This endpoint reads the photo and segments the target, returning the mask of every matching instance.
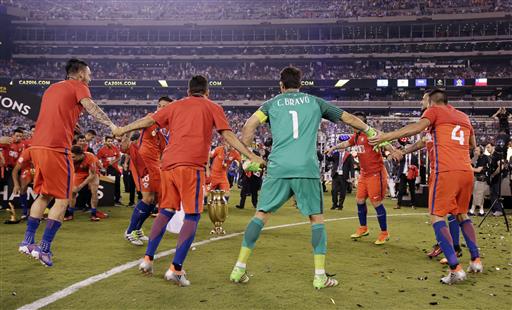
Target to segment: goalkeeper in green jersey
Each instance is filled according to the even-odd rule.
[[[370,136],[376,135],[376,131],[354,116],[328,103],[322,99],[299,91],[301,84],[301,71],[293,67],[287,67],[282,70],[279,84],[281,93],[263,104],[247,121],[242,130],[242,140],[247,146],[252,143],[256,129],[261,123],[270,122],[273,141],[272,149],[267,166],[267,173],[262,185],[261,194],[256,213],[247,226],[238,259],[230,277],[231,282],[244,283],[249,281],[246,269],[247,262],[263,227],[272,213],[277,211],[291,196],[295,196],[298,208],[304,216],[308,216],[312,225],[312,241],[315,271],[313,286],[318,289],[336,286],[339,281],[326,275],[325,270],[325,256],[327,248],[327,238],[324,224],[322,191],[318,161],[316,149],[317,143],[317,131],[322,118],[335,122],[341,121]]]

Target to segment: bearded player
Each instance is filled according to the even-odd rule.
[[[294,195],[297,201],[297,206],[302,215],[309,217],[312,229],[312,244],[314,255],[314,276],[313,285],[317,290],[338,285],[338,281],[326,275],[325,270],[325,257],[327,249],[327,238],[324,224],[322,190],[320,179],[319,164],[316,150],[317,142],[317,131],[323,117],[333,122],[341,121],[370,135],[375,135],[375,131],[357,118],[317,97],[300,92],[302,72],[298,69],[293,67],[288,67],[281,70],[280,83],[281,94],[266,102],[248,120],[242,129],[243,141],[246,145],[252,145],[257,127],[266,122],[271,123],[272,144],[267,173],[262,185],[261,194],[256,213],[247,226],[238,259],[230,276],[230,281],[238,283],[245,283],[249,281],[246,269],[248,259],[254,248],[261,231],[273,212],[277,210]]]
[[[423,133],[422,138],[412,145],[402,150],[396,150],[398,151],[391,155],[399,162],[403,156],[403,155],[415,152],[426,147],[429,160],[429,170],[430,170],[428,182],[430,188],[432,185],[435,174],[435,163],[433,143],[432,137],[427,128]],[[451,214],[447,216],[449,229],[453,242],[454,248],[458,257],[462,257],[462,249],[460,245],[460,226],[455,216]],[[442,253],[442,249],[437,242],[428,254],[426,255],[431,258],[436,257]],[[425,112],[429,104],[429,92],[423,95],[422,106],[422,114]],[[443,258],[440,263],[447,264],[447,258]]]
[[[377,136],[370,139],[371,144],[375,145],[385,141],[389,141],[403,137],[408,137],[419,133],[428,128],[432,137],[433,147],[434,174],[433,186],[429,187],[429,210],[431,214],[431,220],[437,241],[446,257],[450,268],[449,274],[441,279],[441,283],[448,284],[456,283],[466,279],[466,274],[459,263],[454,247],[452,238],[446,224],[445,219],[448,214],[455,215],[458,221],[471,256],[468,272],[482,272],[483,268],[477,246],[475,230],[471,221],[467,214],[472,193],[473,185],[473,172],[469,155],[469,149],[476,147],[475,135],[468,116],[464,113],[457,110],[448,104],[447,95],[443,90],[435,89],[429,95],[429,106],[418,122],[389,133],[381,133]]]
[[[224,195],[226,202],[229,201],[230,188],[230,184],[228,180],[227,171],[230,166],[233,162],[237,162],[240,166],[241,158],[240,153],[238,152],[228,145],[224,144],[215,148],[211,153],[212,164],[210,169],[211,177],[211,182],[209,185],[209,190],[220,190],[224,191]]]
[[[381,230],[375,243],[377,245],[381,245],[385,243],[389,240],[389,234],[387,228],[387,217],[386,210],[383,204],[385,198],[387,187],[387,172],[385,168],[382,156],[380,150],[374,150],[368,141],[368,137],[364,135],[357,129],[349,140],[341,143],[329,149],[328,152],[338,149],[343,149],[348,147],[357,152],[361,169],[361,173],[358,181],[356,199],[360,226],[355,233],[350,238],[357,239],[370,235],[367,224],[367,209],[366,200],[369,199],[376,212],[379,225]],[[362,112],[357,112],[353,114],[366,123],[366,115]],[[396,152],[389,144],[385,148],[392,153]]]
[[[142,198],[135,207],[132,214],[129,225],[125,233],[125,239],[134,245],[143,245],[143,241],[148,241],[142,230],[142,226],[146,219],[150,216],[152,211],[155,207],[160,189],[160,169],[161,157],[167,143],[167,138],[162,132],[156,123],[151,126],[142,130],[139,139],[140,140],[129,143],[127,137],[124,138],[121,145],[123,152],[128,152],[130,159],[130,168],[137,190],[142,193]],[[168,97],[162,97],[158,101],[157,112],[174,101]]]
[[[117,128],[108,117],[93,101],[88,86],[90,79],[91,72],[86,62],[76,59],[70,59],[65,66],[67,79],[49,86],[43,94],[40,113],[37,120],[34,134],[32,138],[31,157],[35,168],[34,189],[39,196],[32,205],[28,219],[25,237],[19,247],[19,252],[31,255],[36,258],[45,266],[53,266],[51,244],[60,227],[71,196],[72,186],[71,182],[74,171],[70,151],[73,135],[80,113],[84,109],[101,123],[113,130]],[[55,202],[49,212],[46,227],[40,245],[35,245],[35,235],[45,209],[53,198]]]
[[[153,223],[145,256],[138,268],[145,273],[153,273],[153,257],[164,234],[168,223],[177,211],[183,208],[185,215],[184,222],[179,235],[174,259],[164,277],[180,286],[188,286],[190,283],[183,268],[184,261],[195,236],[200,215],[203,210],[203,190],[205,183],[205,171],[214,127],[226,141],[251,160],[262,164],[266,163],[262,159],[255,155],[243,144],[239,140],[230,128],[222,107],[208,99],[208,80],[202,76],[193,76],[189,82],[188,97],[178,100],[158,111],[153,115],[147,116],[115,131],[114,134],[118,136],[137,129],[148,128],[156,124],[160,128],[167,128],[171,138],[163,153],[161,168],[161,200],[159,204],[160,211]]]

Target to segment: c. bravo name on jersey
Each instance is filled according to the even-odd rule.
[[[308,103],[310,103],[310,96],[301,96],[296,98],[292,97],[285,97],[277,99],[276,105],[279,107],[284,106],[293,106],[300,105]]]

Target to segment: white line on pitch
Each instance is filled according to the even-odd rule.
[[[80,289],[88,286],[117,274],[137,266],[143,259],[139,259],[113,268],[107,271],[88,278],[69,286],[50,295],[18,308],[18,310],[30,310],[39,309],[50,304],[68,296],[72,294]],[[222,236],[216,237],[193,243],[192,246],[198,246],[221,240],[232,238],[243,234],[245,232],[238,232]],[[265,227],[262,230],[270,230],[309,224],[309,222],[302,222]],[[175,253],[175,248],[170,250],[164,251],[156,254],[154,258],[157,259]],[[425,215],[429,213],[413,213],[411,214],[393,214],[387,216],[389,217],[412,216]],[[343,218],[324,219],[327,222],[356,219],[359,217],[347,217]],[[375,218],[377,216],[367,216]]]

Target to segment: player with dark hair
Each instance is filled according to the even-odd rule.
[[[233,162],[237,163],[240,167],[241,159],[240,153],[235,150],[228,145],[224,144],[217,147],[211,152],[210,156],[212,163],[210,169],[211,181],[208,185],[208,190],[212,191],[215,190],[220,190],[224,191],[224,195],[226,202],[229,201],[230,191],[231,187],[227,177],[228,169]]]
[[[451,284],[465,280],[466,274],[459,263],[454,247],[452,238],[446,224],[445,218],[449,214],[455,215],[458,221],[471,256],[468,272],[482,272],[483,268],[480,258],[474,227],[467,213],[473,189],[473,172],[469,155],[469,149],[477,146],[473,128],[467,115],[448,104],[446,92],[437,88],[429,93],[429,107],[423,114],[419,121],[389,133],[379,133],[376,137],[370,138],[371,145],[377,145],[385,141],[389,141],[404,137],[408,137],[419,133],[428,128],[432,137],[434,162],[434,173],[433,186],[429,187],[429,208],[431,215],[431,220],[437,241],[446,257],[450,268],[449,274],[441,279],[442,283]]]
[[[143,241],[150,240],[143,233],[142,226],[145,221],[150,215],[156,204],[159,196],[161,184],[160,171],[161,156],[167,144],[168,137],[162,133],[162,131],[156,123],[151,126],[141,130],[139,139],[130,143],[126,136],[122,141],[121,146],[121,150],[129,155],[130,159],[130,169],[137,191],[142,193],[142,198],[135,207],[132,214],[129,225],[125,233],[125,239],[134,245],[143,245]],[[173,100],[167,97],[162,97],[158,99],[157,108],[157,112],[170,104]],[[154,115],[151,112],[149,116]]]
[[[25,144],[23,140],[24,136],[24,129],[19,127],[12,132],[12,135],[8,142],[0,146],[4,154],[4,158],[3,173],[5,182],[8,183],[12,180],[13,169],[15,166],[18,158],[24,149],[25,148]],[[7,204],[8,200],[2,200],[2,207],[7,209]],[[25,206],[24,210],[26,213],[26,204],[22,203],[22,207]],[[20,202],[23,200],[20,196]],[[26,194],[25,196],[24,196],[26,201]]]
[[[267,174],[262,185],[261,194],[256,213],[247,226],[238,258],[230,276],[230,281],[238,283],[245,283],[249,281],[246,269],[246,265],[264,226],[272,213],[276,212],[281,206],[293,196],[297,199],[297,207],[302,214],[310,218],[312,233],[312,244],[314,256],[314,274],[313,285],[317,290],[338,285],[338,281],[326,275],[325,268],[325,257],[327,249],[327,237],[324,223],[323,210],[323,198],[316,147],[317,143],[317,133],[322,117],[333,122],[341,121],[371,136],[376,134],[375,130],[368,126],[359,119],[343,110],[328,103],[322,99],[299,91],[301,84],[302,73],[298,68],[288,67],[281,70],[281,77],[279,82],[281,93],[263,104],[247,121],[242,130],[243,141],[247,146],[252,144],[256,130],[261,124],[268,122],[272,125],[270,129],[273,141],[268,165]]]
[[[36,258],[45,266],[53,266],[51,244],[62,223],[65,212],[69,202],[72,189],[71,184],[71,178],[74,172],[70,151],[74,130],[81,112],[84,108],[92,116],[112,130],[117,128],[103,111],[92,100],[88,85],[91,80],[91,72],[88,66],[84,61],[76,59],[70,59],[66,65],[66,80],[50,85],[44,92],[34,134],[32,138],[31,157],[35,168],[34,189],[39,196],[32,205],[27,223],[27,228],[24,239],[18,248],[20,252],[31,255]],[[49,212],[46,227],[40,245],[35,245],[35,235],[44,211],[52,199],[56,200]]]
[[[89,186],[91,183],[95,185],[92,187],[98,188],[99,184],[99,164],[98,160],[94,154],[84,151],[82,145],[74,145],[71,149],[71,155],[74,165],[73,187],[70,205],[70,216],[66,220],[72,219],[76,202],[77,195],[85,186]],[[91,192],[91,212],[90,221],[100,221],[100,219],[97,215],[97,192]]]
[[[374,243],[377,245],[381,245],[385,243],[389,240],[389,234],[387,228],[387,214],[383,203],[387,189],[387,173],[381,153],[377,151],[369,144],[367,136],[361,134],[360,130],[356,130],[349,140],[343,142],[329,149],[328,152],[338,149],[343,149],[350,147],[352,151],[357,152],[361,169],[357,187],[356,200],[360,225],[356,232],[350,238],[357,239],[369,235],[367,223],[367,208],[366,201],[368,198],[373,206],[374,206],[381,231],[377,239]],[[365,112],[355,112],[354,115],[366,124],[367,121]],[[394,148],[387,144],[386,149],[391,153],[395,152]]]
[[[155,124],[170,131],[171,138],[163,153],[161,168],[162,187],[161,198],[159,205],[160,211],[154,221],[151,231],[145,257],[139,268],[144,273],[153,273],[153,259],[158,246],[165,232],[167,225],[177,210],[184,209],[185,215],[184,222],[179,235],[175,255],[172,263],[165,275],[166,280],[172,281],[181,286],[191,285],[183,269],[184,261],[195,236],[200,216],[203,210],[203,190],[205,183],[205,170],[214,127],[227,142],[253,161],[264,165],[263,160],[254,154],[243,144],[239,140],[230,128],[222,107],[208,99],[208,80],[202,76],[193,76],[189,82],[188,97],[178,100],[158,111],[153,115],[147,116],[113,132],[118,136],[137,129],[148,128]]]

